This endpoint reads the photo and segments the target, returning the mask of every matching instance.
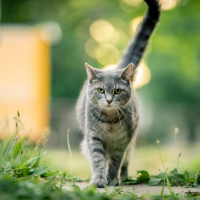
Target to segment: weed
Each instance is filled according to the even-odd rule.
[[[172,199],[181,198],[198,197],[200,193],[194,193],[190,192],[180,195],[174,193],[171,187],[173,185],[185,185],[189,187],[200,187],[200,172],[197,172],[195,178],[190,178],[189,172],[186,170],[184,174],[180,174],[178,171],[179,160],[177,160],[177,167],[168,174],[163,161],[159,144],[159,140],[156,140],[158,147],[161,160],[165,171],[155,176],[151,176],[146,170],[138,170],[138,176],[135,180],[131,178],[124,180],[122,184],[140,184],[159,185],[163,185],[161,192],[161,195],[154,196],[149,194],[143,194],[142,197],[138,197],[136,193],[136,189],[133,185],[132,191],[124,191],[124,187],[115,188],[111,191],[109,187],[105,187],[105,192],[101,193],[93,186],[89,186],[82,190],[75,184],[76,181],[89,181],[89,179],[83,180],[73,176],[73,162],[69,139],[70,129],[67,132],[67,143],[69,151],[71,163],[71,173],[67,174],[59,171],[50,171],[47,166],[41,166],[40,163],[42,157],[46,154],[45,145],[48,139],[49,130],[46,130],[42,139],[38,141],[35,147],[30,142],[29,133],[21,121],[19,111],[17,117],[13,117],[16,121],[16,127],[12,137],[4,141],[0,140],[0,150],[1,154],[0,159],[0,199],[36,199],[40,200],[47,199],[68,199],[77,200],[88,199],[107,200],[116,199],[120,200],[125,199],[127,200],[132,199],[144,199],[148,198],[153,199]],[[164,188],[165,184],[167,185],[171,195],[164,195]],[[26,130],[26,134],[22,139],[18,133],[21,129]],[[68,187],[68,190],[64,190],[63,188],[69,180],[73,182],[73,184]],[[9,130],[8,123],[7,121],[3,133]]]
[[[166,180],[168,188],[172,197],[175,198],[175,195],[172,189],[167,175],[167,171],[164,164],[161,153],[160,147],[159,143],[160,145],[160,142],[157,138],[156,140],[156,144],[157,144],[160,156],[163,166],[165,173],[164,181],[163,186],[161,193],[161,197],[163,194],[165,184],[165,180]]]
[[[177,138],[179,131],[179,130],[176,126],[174,129],[174,133],[175,147],[175,154],[177,157]],[[179,156],[177,158],[177,172],[179,168],[178,169],[179,161],[180,153]]]
[[[73,165],[72,154],[70,146],[69,135],[71,131],[68,127],[67,134],[67,143],[70,156],[71,164],[71,178],[74,185],[73,172]]]

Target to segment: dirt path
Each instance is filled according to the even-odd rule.
[[[123,191],[126,191],[134,192],[136,195],[141,196],[144,194],[149,194],[153,195],[160,194],[162,189],[162,186],[157,186],[139,185],[134,185],[135,190],[133,191],[133,185],[122,185],[115,188],[118,188],[123,187]],[[196,188],[192,188],[178,187],[172,187],[174,193],[184,194],[184,192],[189,192],[187,191],[194,192],[200,192],[200,189]],[[88,186],[89,186],[89,184],[88,182],[82,183],[77,182],[76,185],[77,185],[82,189],[83,189]],[[164,191],[165,194],[170,194],[170,193],[167,186],[165,186]],[[115,187],[110,186],[106,188],[110,191],[114,190]],[[101,191],[99,192],[103,192],[106,190],[102,188],[101,188],[97,190]]]

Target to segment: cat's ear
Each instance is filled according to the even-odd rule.
[[[89,64],[85,63],[85,66],[87,71],[88,79],[91,80],[92,80],[96,79],[95,69],[91,66]]]
[[[121,75],[122,78],[127,81],[131,81],[131,77],[133,70],[133,64],[132,63],[128,65],[123,71]]]

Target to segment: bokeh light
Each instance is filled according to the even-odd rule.
[[[98,46],[99,45],[94,39],[90,39],[86,42],[85,47],[86,53],[91,57],[96,58],[95,54],[95,50]]]
[[[143,20],[143,16],[141,16],[134,18],[131,22],[130,27],[131,25],[131,32],[134,33],[135,33],[138,27],[142,21]]]
[[[151,72],[149,68],[144,62],[143,60],[139,65],[136,70],[136,72],[133,83],[134,88],[139,88],[146,84],[150,81],[151,77]]]
[[[117,45],[121,39],[122,38],[120,32],[114,29],[114,31],[112,37],[107,41],[110,43],[114,45]]]
[[[99,20],[97,20],[92,23],[90,27],[90,33],[93,38],[98,42],[100,43],[108,41],[113,35],[114,33],[114,29],[112,25],[112,24],[105,20],[101,19]]]
[[[108,51],[109,45],[100,45],[102,46],[98,46],[95,50],[95,56],[96,58],[100,58],[104,57],[107,53]]]
[[[141,0],[121,0],[120,3],[121,1],[121,6],[124,11],[128,12],[132,12],[132,7],[136,7],[140,5],[143,1]],[[160,0],[161,8],[163,10],[170,10],[175,8],[177,4],[181,2],[181,0]]]
[[[178,0],[160,0],[161,5],[161,9],[164,10],[170,10],[175,8],[178,2],[176,1]]]
[[[110,44],[104,44],[100,46],[95,49],[95,56],[98,61],[103,65],[108,65],[110,63],[114,63],[118,62],[119,58],[119,53],[118,49],[114,46]]]
[[[116,64],[112,64],[104,66],[104,68],[102,69],[107,70],[114,70],[116,68]]]
[[[41,37],[44,41],[49,42],[51,42],[51,44],[55,44],[59,42],[61,40],[62,36],[62,31],[60,25],[56,22],[52,21],[48,21],[50,22],[41,23],[36,26],[42,31],[40,31],[41,35]]]
[[[123,2],[124,3],[130,6],[137,6],[141,4],[142,2],[142,0],[122,0]]]

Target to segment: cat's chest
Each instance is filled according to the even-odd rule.
[[[101,135],[102,133],[102,139],[107,143],[111,145],[115,145],[113,144],[118,143],[123,140],[126,140],[127,136],[127,132],[124,126],[119,122],[114,124],[108,123],[101,123],[99,124],[102,130]]]
[[[120,130],[124,129],[120,122],[114,123],[98,122],[100,123],[98,123],[102,131],[106,133],[110,133],[111,134],[119,131]]]

